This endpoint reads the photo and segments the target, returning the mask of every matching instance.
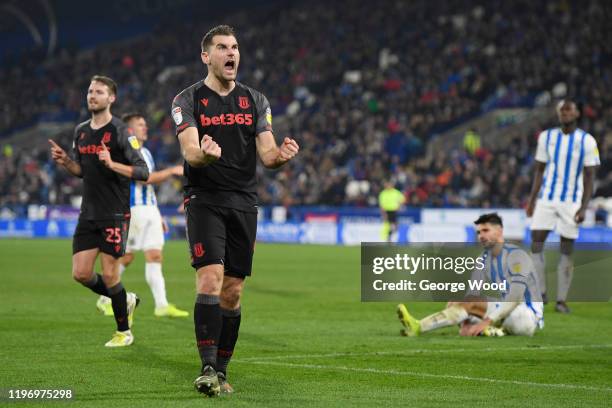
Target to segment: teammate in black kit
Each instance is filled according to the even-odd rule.
[[[280,148],[276,144],[272,131],[272,118],[269,104],[264,95],[236,81],[240,55],[234,29],[223,24],[214,28],[205,35],[201,44],[201,59],[208,69],[206,78],[187,88],[175,97],[172,108],[172,114],[185,163],[185,208],[188,238],[192,259],[192,266],[197,270],[197,296],[194,311],[195,334],[202,365],[201,375],[194,381],[198,392],[211,396],[234,391],[227,381],[227,368],[237,340],[241,316],[240,300],[245,278],[251,274],[257,223],[256,162],[258,154],[265,168],[278,168],[295,156],[300,148],[294,139],[285,138]]]
[[[127,293],[122,285],[118,271],[118,258],[124,255],[130,215],[130,178],[146,181],[149,174],[147,166],[139,150],[138,142],[123,122],[110,114],[110,107],[116,98],[117,86],[111,78],[96,75],[92,77],[87,96],[88,108],[92,115],[91,119],[75,127],[72,160],[60,146],[50,139],[52,158],[73,175],[83,179],[84,187],[80,216],[73,239],[73,278],[96,293],[110,297],[117,325],[117,331],[105,345],[109,347],[120,347],[132,345],[134,338],[130,330],[133,313],[139,300],[134,293]],[[94,273],[94,264],[101,251],[102,276]]]

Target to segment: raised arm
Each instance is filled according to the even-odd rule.
[[[208,135],[204,135],[200,140],[194,115],[193,96],[193,90],[188,88],[176,96],[173,101],[171,113],[176,126],[176,133],[179,140],[182,155],[186,162],[192,167],[198,168],[207,166],[219,159],[221,155],[221,147]]]
[[[60,147],[56,142],[49,138],[48,140],[51,146],[51,154],[54,161],[60,166],[64,167],[68,172],[77,177],[82,177],[82,170],[80,164],[70,158],[63,148]]]
[[[136,180],[145,181],[149,178],[149,171],[146,163],[140,151],[140,147],[135,136],[128,135],[126,130],[123,129],[119,131],[118,143],[124,154],[129,164],[123,164],[112,160],[111,154],[104,142],[101,143],[103,148],[98,154],[98,158],[106,167],[115,172],[126,177]]]
[[[293,158],[299,152],[299,147],[296,141],[286,137],[280,147],[277,146],[273,135],[271,131],[264,131],[257,136],[256,143],[258,154],[263,164],[267,168],[274,169],[283,165]]]
[[[200,144],[198,133],[196,127],[188,127],[179,133],[178,137],[183,157],[188,164],[193,167],[204,167],[216,161],[221,155],[221,149],[215,141],[208,135],[204,135]]]

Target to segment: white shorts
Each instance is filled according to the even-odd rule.
[[[148,206],[140,205],[131,207],[131,215],[126,252],[131,253],[138,251],[145,251],[153,249],[162,249],[164,244],[164,236],[161,215],[157,206]]]
[[[516,335],[533,336],[533,335],[538,327],[543,328],[543,321],[527,304],[523,302],[516,307],[503,321],[502,326],[509,334]],[[500,307],[501,302],[491,302],[487,302],[487,316],[491,314],[496,308]],[[538,310],[539,308],[541,313],[542,303],[533,305]]]
[[[573,239],[578,238],[579,228],[574,219],[576,213],[580,207],[580,203],[549,202],[542,200],[537,200],[531,226],[531,230],[546,230],[550,231],[555,229],[563,237]]]

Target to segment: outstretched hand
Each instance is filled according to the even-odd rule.
[[[67,154],[64,149],[61,148],[54,140],[50,139],[48,139],[48,140],[51,145],[51,154],[52,158],[58,165],[65,166],[68,162],[69,159]]]

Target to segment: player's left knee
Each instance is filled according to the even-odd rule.
[[[102,271],[102,278],[104,282],[107,287],[111,287],[115,285],[119,282],[120,278],[118,272],[118,270],[114,270],[117,268],[112,268],[114,269],[110,269]]]
[[[161,251],[156,250],[154,251],[146,252],[145,255],[145,260],[146,262],[155,263],[162,263],[163,258],[162,255]]]
[[[120,262],[126,267],[128,266],[133,262],[134,258],[134,257],[133,253],[126,253],[121,259],[120,257]]]
[[[236,309],[240,305],[240,301],[242,289],[242,285],[233,285],[224,287],[221,293],[221,302],[223,307],[230,309]]]

